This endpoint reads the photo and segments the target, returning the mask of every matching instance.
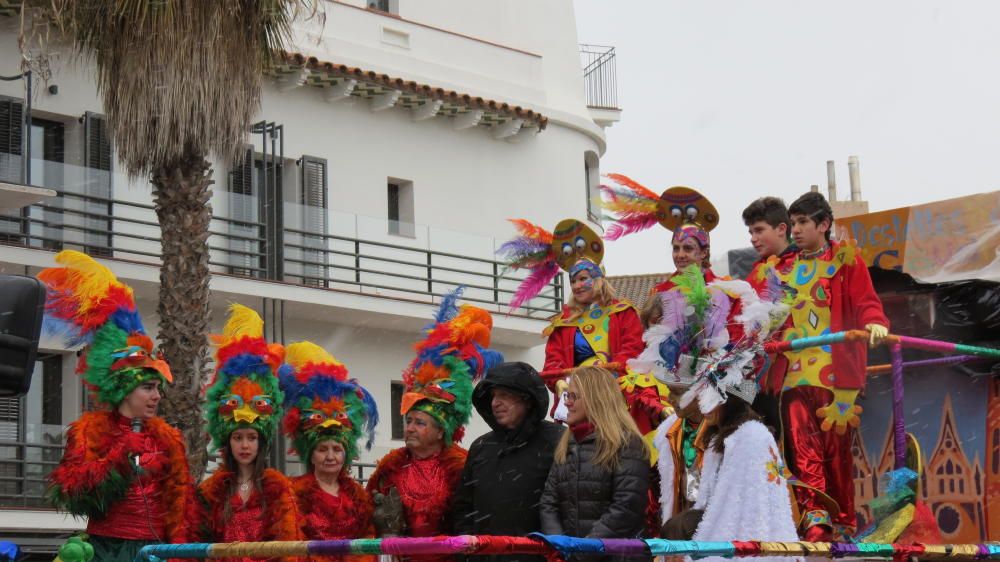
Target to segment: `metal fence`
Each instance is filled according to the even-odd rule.
[[[615,47],[585,44],[580,44],[579,49],[582,65],[587,103],[589,107],[603,109],[619,109],[617,94],[616,56]]]
[[[462,299],[504,312],[526,272],[506,271],[503,262],[483,257],[492,255],[495,243],[492,239],[464,234],[408,225],[408,230],[421,229],[417,237],[393,236],[389,220],[366,218],[370,227],[360,229],[371,238],[360,236],[358,228],[331,235],[287,226],[275,232],[258,215],[247,221],[214,215],[210,224],[210,265],[213,272],[432,303],[436,297],[464,284],[466,288]],[[160,228],[152,205],[130,192],[131,201],[115,197],[109,178],[101,178],[102,190],[95,190],[84,180],[53,187],[58,196],[14,213],[0,214],[0,243],[55,251],[74,248],[96,257],[113,258],[156,264],[160,263]],[[540,294],[522,307],[520,313],[539,319],[560,311],[565,294],[561,275]],[[324,209],[337,219],[336,223],[357,223],[357,217]],[[68,177],[77,173],[73,166],[47,163],[59,167],[59,177]],[[438,235],[441,246],[459,251],[433,250],[430,233]],[[303,206],[286,204],[286,214],[292,215]],[[460,239],[475,240],[475,244],[454,244]],[[474,255],[460,253],[475,246]]]
[[[52,507],[46,497],[49,475],[62,458],[64,448],[63,444],[47,444],[5,440],[0,440],[0,510],[9,509],[51,509]],[[353,477],[362,484],[366,483],[376,465],[372,463],[355,462],[351,464],[350,469]],[[291,464],[295,464],[300,470],[288,472],[291,476],[300,472],[303,465],[298,463],[296,458],[290,458]],[[218,459],[214,459],[214,463],[210,463],[210,468],[218,463]]]
[[[50,504],[45,498],[48,476],[58,463],[62,456],[63,446],[58,444],[44,444],[13,441],[0,441],[0,509],[26,509],[49,508]]]

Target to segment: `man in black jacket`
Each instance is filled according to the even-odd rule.
[[[541,530],[539,515],[539,502],[553,458],[553,453],[563,431],[562,427],[543,419],[548,411],[549,393],[537,371],[525,362],[503,363],[490,370],[474,391],[473,404],[480,415],[493,430],[474,441],[470,448],[454,507],[456,534],[469,534],[522,536]],[[542,561],[544,557],[523,555],[489,556],[493,562]]]

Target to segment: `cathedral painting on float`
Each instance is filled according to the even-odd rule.
[[[952,368],[909,369],[904,375],[904,406],[906,429],[917,438],[923,453],[923,472],[921,482],[921,498],[934,514],[945,543],[975,543],[1000,540],[1000,377],[971,377]],[[860,529],[872,518],[867,505],[877,494],[878,476],[893,469],[892,411],[891,377],[887,374],[869,378],[864,398],[858,401],[863,408],[862,423],[852,445],[857,508]]]

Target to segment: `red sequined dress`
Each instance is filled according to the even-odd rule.
[[[313,474],[307,474],[293,479],[292,483],[304,521],[304,533],[307,540],[324,540],[370,538],[375,537],[375,529],[372,520],[374,507],[370,497],[363,487],[346,472],[342,471],[338,479],[339,488],[338,495],[331,495],[322,489]],[[345,556],[312,557],[313,562],[374,562],[375,556]]]
[[[407,527],[405,536],[422,537],[450,534],[449,510],[454,492],[459,484],[467,455],[466,450],[454,444],[435,455],[422,459],[415,459],[406,448],[396,449],[385,456],[379,463],[368,482],[367,489],[369,493],[378,492],[387,495],[392,487],[397,489],[403,504]],[[428,556],[407,557],[414,562],[445,562],[451,560],[450,556]]]
[[[225,468],[220,468],[197,488],[205,510],[204,525],[204,540],[214,542],[294,541],[304,540],[302,529],[303,522],[290,481],[278,471],[269,468],[264,471],[260,485],[263,493],[254,486],[245,502],[237,493],[230,494],[230,485],[236,474]],[[301,562],[297,557],[264,558],[240,557],[223,559],[227,562],[252,562],[268,560],[279,560],[283,562]],[[226,501],[231,506],[231,515],[227,520],[225,512]]]

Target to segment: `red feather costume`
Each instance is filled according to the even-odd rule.
[[[372,519],[374,508],[371,498],[365,489],[347,473],[342,471],[338,479],[339,491],[337,496],[333,496],[322,489],[313,474],[306,474],[292,480],[292,484],[304,522],[304,533],[307,540],[324,540],[370,538],[375,538],[375,529]],[[315,557],[311,560],[326,562],[373,562],[377,557],[362,555]]]
[[[197,488],[204,507],[203,533],[205,541],[216,542],[294,541],[304,540],[301,517],[292,484],[284,475],[273,469],[265,469],[261,481],[262,492],[254,488],[245,503],[237,493],[230,494],[232,481],[237,475],[224,467],[220,468]],[[266,559],[244,557],[223,559],[227,562],[243,562],[260,561]],[[231,505],[232,516],[227,521],[225,514],[226,501]],[[298,557],[284,557],[277,559],[283,562],[300,562]]]
[[[415,459],[406,447],[393,450],[380,460],[367,485],[367,492],[386,494],[394,487],[398,490],[404,509],[408,536],[423,537],[447,534],[450,530],[449,511],[453,494],[459,484],[467,456],[467,451],[454,443],[437,454],[425,459]],[[450,556],[414,556],[408,558],[414,562],[445,562],[451,560]]]
[[[160,540],[170,543],[189,542],[194,538],[190,522],[196,519],[196,505],[192,480],[188,468],[184,444],[180,432],[157,417],[145,421],[142,433],[131,432],[130,419],[114,411],[86,412],[67,429],[67,443],[62,462],[50,475],[50,480],[68,498],[91,496],[110,479],[123,479],[130,482],[123,498],[107,505],[103,513],[78,514],[89,516],[87,530],[89,534],[132,540]],[[131,458],[140,458],[141,476],[137,477]],[[149,513],[145,508],[144,498],[150,502]]]

